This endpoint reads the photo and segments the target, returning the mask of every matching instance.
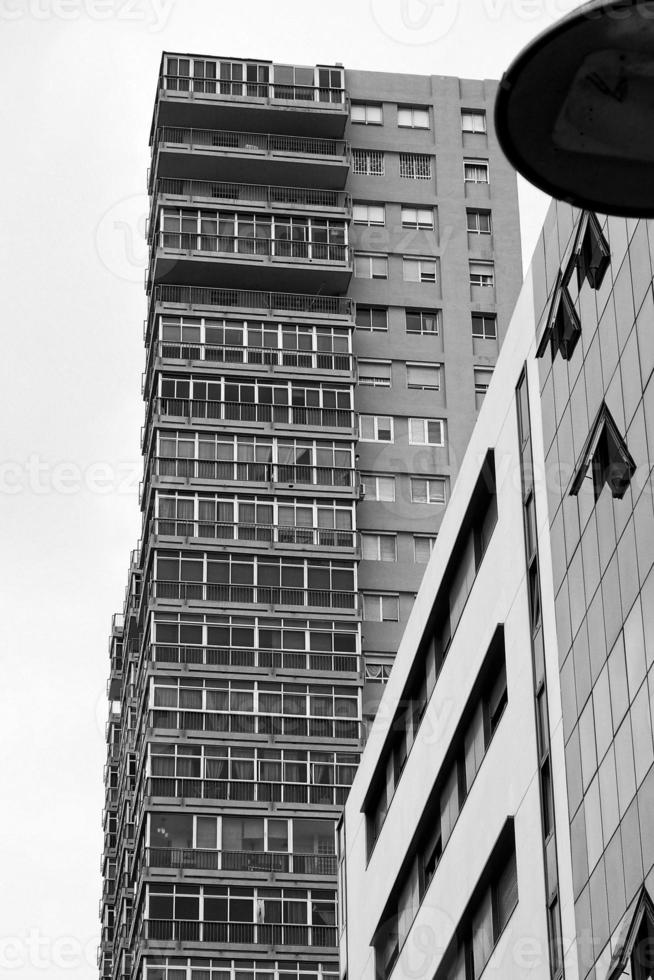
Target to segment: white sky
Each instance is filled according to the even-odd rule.
[[[145,193],[149,127],[161,50],[249,56],[299,64],[341,62],[348,68],[496,78],[526,42],[575,5],[579,0],[266,0],[0,0],[3,160],[3,356],[0,365],[4,411],[0,473],[2,528],[2,777],[0,901],[0,974],[18,980],[96,978],[99,897],[108,631],[112,612],[121,608],[129,554],[139,534],[137,488],[140,477],[139,431],[144,418],[139,385],[144,362],[141,331],[146,307],[143,289]],[[523,242],[527,265],[548,201],[521,182]]]

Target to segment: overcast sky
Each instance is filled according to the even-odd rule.
[[[1,361],[4,418],[0,464],[2,567],[2,861],[0,877],[0,974],[18,980],[95,978],[99,899],[108,631],[112,612],[121,608],[129,553],[138,538],[139,431],[144,418],[139,386],[143,367],[145,185],[151,112],[162,49],[307,64],[341,62],[348,68],[496,78],[527,41],[576,5],[578,0],[243,0],[0,0],[3,161],[3,354]],[[527,265],[548,201],[521,184],[523,247]]]

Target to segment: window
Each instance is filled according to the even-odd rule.
[[[413,364],[407,363],[407,387],[412,388],[436,390],[440,390],[440,374],[441,366],[437,364]]]
[[[420,564],[424,564],[428,563],[436,542],[436,536],[418,535],[413,535],[414,551],[414,561]]]
[[[363,441],[369,441],[394,442],[394,431],[393,418],[388,416],[366,415],[359,415],[359,438]]]
[[[385,223],[385,209],[384,205],[365,204],[353,203],[353,221],[359,224],[383,226]]]
[[[365,499],[370,500],[388,502],[395,502],[395,477],[370,474],[361,474],[362,483]]]
[[[352,123],[372,125],[383,125],[382,105],[367,103],[353,103],[351,107],[351,119]]]
[[[494,371],[490,368],[476,368],[474,370],[474,383],[475,393],[478,394],[484,395],[488,389]]]
[[[354,273],[356,277],[371,279],[388,279],[388,256],[359,253],[355,253],[354,260]]]
[[[397,539],[395,534],[369,533],[362,533],[361,538],[362,549],[361,556],[363,560],[394,562],[397,560]]]
[[[381,683],[386,683],[390,675],[391,668],[391,664],[383,662],[379,662],[366,659],[365,668],[365,680]]]
[[[489,184],[489,167],[488,162],[480,160],[466,160],[464,163],[464,181],[467,183],[478,183]]]
[[[401,178],[416,179],[431,179],[432,173],[432,160],[431,156],[424,154],[399,153],[399,174]]]
[[[632,902],[617,932],[617,941],[613,948],[613,953],[605,980],[618,980],[629,977],[635,980],[651,980],[653,975],[654,927],[654,905],[647,888],[643,883],[636,897]]]
[[[406,332],[411,334],[415,334],[428,335],[426,334],[438,335],[439,331],[440,311],[434,310],[415,310],[407,309],[405,314]]]
[[[470,286],[494,287],[494,263],[489,261],[471,261],[469,264]]]
[[[370,361],[358,359],[357,363],[358,371],[358,381],[360,385],[391,388],[391,362],[377,361]]]
[[[399,621],[399,596],[395,594],[362,593],[363,605],[363,618],[366,621],[381,622],[395,622]]]
[[[434,230],[434,212],[433,208],[422,208],[406,206],[401,206],[401,222],[403,227],[425,230]]]
[[[432,478],[412,477],[410,481],[411,498],[412,502],[418,503],[435,504],[444,504],[446,497],[445,478],[441,477]]]
[[[427,445],[444,446],[444,424],[442,419],[409,418],[409,443],[413,445]]]
[[[483,235],[490,235],[492,230],[491,223],[491,212],[472,209],[467,209],[467,231],[472,234]]]
[[[570,490],[571,495],[577,495],[587,477],[592,478],[594,497],[596,502],[605,484],[608,484],[613,498],[622,499],[636,469],[636,465],[607,406],[603,403],[593,425],[581,454],[581,461],[579,465]]]
[[[353,149],[352,154],[352,168],[354,174],[376,176],[380,176],[384,175],[384,152],[376,150]]]
[[[356,310],[355,321],[357,329],[373,331],[386,331],[388,328],[388,309],[380,307],[361,306],[357,303]]]
[[[427,258],[405,258],[403,260],[403,277],[405,282],[436,283],[436,260]]]
[[[487,133],[486,118],[486,114],[484,110],[462,110],[461,114],[462,130],[465,133]]]
[[[608,244],[602,232],[597,218],[593,213],[588,211],[583,213],[577,232],[573,253],[577,271],[578,285],[580,289],[585,278],[593,289],[599,289],[610,261],[610,252]]]
[[[559,351],[564,360],[570,360],[581,334],[581,324],[562,274],[559,273],[548,315],[548,319],[536,352],[537,357],[542,357],[549,344],[553,361]]]
[[[496,314],[488,313],[478,313],[472,312],[472,338],[488,340],[497,338],[497,321]]]
[[[422,107],[406,107],[398,106],[398,112],[397,119],[399,127],[424,128],[429,128],[429,109]]]

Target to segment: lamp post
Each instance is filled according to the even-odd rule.
[[[578,207],[625,217],[654,217],[654,2],[650,0],[592,0],[565,17],[533,41],[516,58],[502,78],[495,106],[495,123],[501,147],[512,165],[530,182],[552,196]]]

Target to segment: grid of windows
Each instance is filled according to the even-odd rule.
[[[354,174],[374,176],[380,176],[384,175],[384,151],[361,149],[352,149],[352,170]]]
[[[405,106],[398,106],[397,122],[400,127],[422,128],[429,129],[429,110],[425,107]]]
[[[409,418],[409,443],[413,445],[425,445],[444,446],[444,422],[440,419],[414,418]]]
[[[462,131],[465,133],[487,133],[486,114],[484,110],[462,110],[461,117]]]
[[[440,324],[440,311],[434,310],[425,310],[407,309],[405,313],[405,318],[406,332],[411,334],[432,335],[438,335]]]
[[[394,534],[366,532],[361,534],[361,556],[363,560],[368,560],[390,562],[395,562],[397,559],[397,536]]]
[[[415,503],[440,504],[444,504],[446,500],[446,479],[442,477],[427,478],[423,477],[412,477],[410,481],[411,501]]]
[[[428,390],[440,390],[440,383],[441,365],[437,364],[417,363],[407,363],[407,387]]]
[[[374,307],[357,304],[356,309],[355,321],[357,329],[373,331],[384,331],[388,330],[388,309],[383,307]]]
[[[437,262],[434,258],[403,257],[403,277],[405,282],[435,283],[437,277],[436,272]]]
[[[490,261],[471,261],[469,264],[470,286],[492,287],[495,285],[494,276],[494,263]]]
[[[353,222],[359,224],[364,224],[370,226],[383,226],[385,223],[385,206],[376,204],[353,203]]]
[[[464,179],[466,183],[478,183],[489,184],[489,166],[487,161],[479,160],[464,160]]]
[[[391,362],[385,361],[376,361],[358,359],[357,363],[359,384],[367,386],[391,388]]]
[[[359,278],[376,279],[388,279],[388,258],[384,255],[364,253],[355,253],[354,260],[354,275]]]
[[[422,230],[434,230],[435,225],[433,208],[424,208],[408,206],[401,206],[401,222],[403,227],[412,228]]]
[[[352,123],[374,125],[383,125],[383,110],[381,105],[370,103],[353,103],[351,106],[351,112],[350,117]]]
[[[399,153],[399,174],[401,178],[416,179],[431,179],[432,175],[432,157],[427,154]]]
[[[497,338],[497,319],[496,314],[488,313],[472,312],[472,337],[478,339],[493,340]]]
[[[359,416],[359,438],[363,441],[369,441],[394,442],[394,421],[392,417],[386,416],[370,415],[364,414]]]
[[[379,622],[395,622],[399,621],[399,595],[388,593],[362,593],[363,607],[363,618],[366,621]]]
[[[467,232],[480,235],[488,235],[492,233],[491,212],[486,210],[467,209]]]
[[[396,498],[395,483],[395,476],[380,475],[365,473],[361,475],[365,499],[369,500],[387,502],[394,502]]]

